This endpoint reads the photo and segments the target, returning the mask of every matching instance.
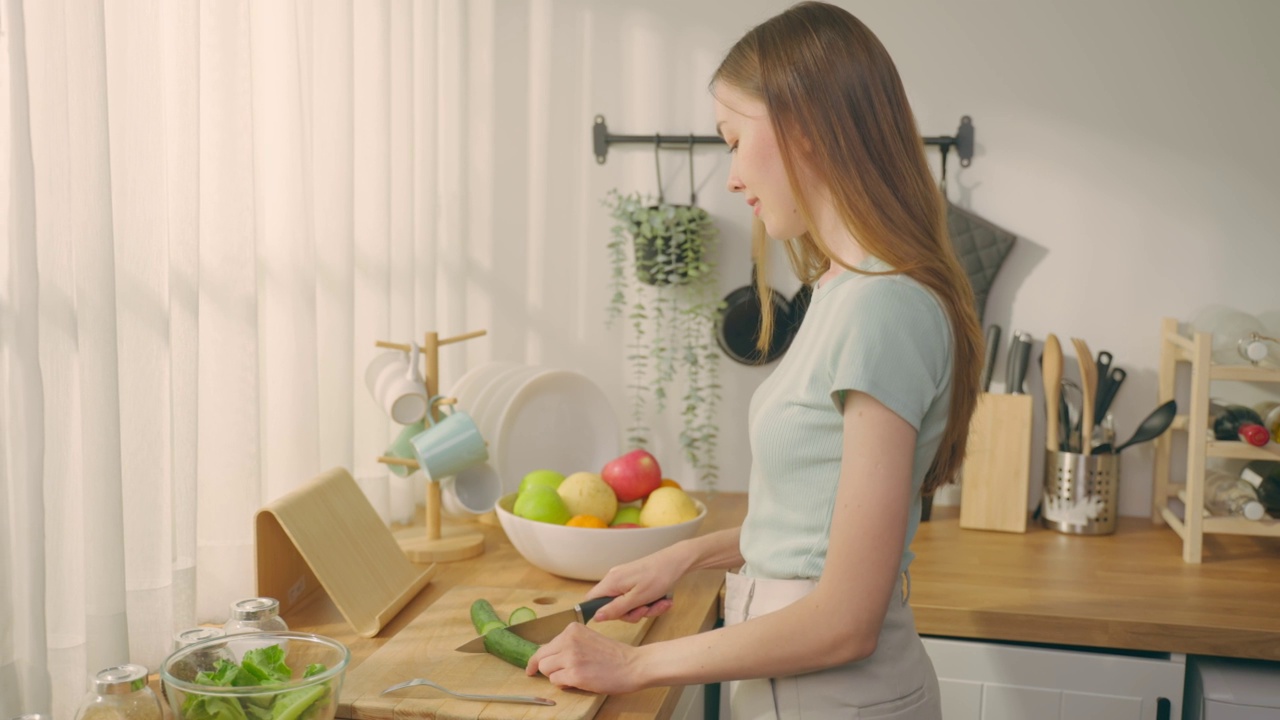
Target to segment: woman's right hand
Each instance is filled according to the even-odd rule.
[[[673,605],[667,597],[676,583],[690,567],[691,558],[685,558],[689,553],[677,544],[631,562],[613,567],[598,584],[586,593],[586,599],[616,596],[614,600],[596,612],[595,618],[602,620],[620,619],[629,622],[637,622],[647,617],[655,617],[664,613]]]

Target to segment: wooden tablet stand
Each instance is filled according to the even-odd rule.
[[[393,536],[345,468],[337,467],[319,476],[311,482],[259,510],[255,518],[255,538],[257,593],[278,600],[282,616],[308,603],[324,590],[356,633],[368,638],[377,634],[435,575],[436,565],[421,569],[407,560]]]

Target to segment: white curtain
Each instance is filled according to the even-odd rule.
[[[229,601],[254,594],[252,517],[260,507],[334,465],[365,472],[396,430],[365,393],[362,376],[377,339],[408,341],[428,329],[460,334],[483,302],[465,279],[480,263],[460,237],[490,237],[493,94],[495,36],[549,28],[548,2],[422,0],[0,0],[1,88],[0,379],[0,718],[35,711],[71,718],[93,671],[126,661],[156,669],[170,648],[174,629],[224,619]],[[516,79],[533,75],[522,60],[505,71]],[[546,51],[546,36],[525,43]],[[586,157],[585,130],[574,134]]]

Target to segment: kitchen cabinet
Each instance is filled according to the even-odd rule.
[[[1208,419],[1211,382],[1216,381],[1280,383],[1280,370],[1246,365],[1218,365],[1211,361],[1212,337],[1211,333],[1197,333],[1190,339],[1179,333],[1177,319],[1163,318],[1161,325],[1161,358],[1158,379],[1158,404],[1174,399],[1178,364],[1188,364],[1191,370],[1189,412],[1177,416],[1172,427],[1188,433],[1185,483],[1171,483],[1172,438],[1168,432],[1156,439],[1153,472],[1153,522],[1168,524],[1182,540],[1182,559],[1188,563],[1201,563],[1205,534],[1219,534],[1280,537],[1280,519],[1266,518],[1256,521],[1235,517],[1203,517],[1206,459],[1210,457],[1280,461],[1275,442],[1261,448],[1238,441],[1216,441],[1210,436]],[[1182,518],[1169,507],[1169,499],[1179,497],[1185,509]]]
[[[925,637],[923,641],[938,674],[943,704],[943,716],[949,720],[1167,720],[1180,717],[1185,663],[1182,655],[1131,656],[1057,648],[1028,647],[994,643]]]

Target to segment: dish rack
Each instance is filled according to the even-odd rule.
[[[1180,363],[1190,364],[1190,411],[1176,416],[1171,429],[1188,432],[1186,472],[1185,483],[1173,483],[1170,478],[1173,441],[1170,433],[1164,433],[1155,440],[1155,456],[1153,468],[1153,523],[1167,523],[1183,539],[1183,561],[1189,563],[1201,563],[1204,534],[1224,534],[1280,537],[1280,520],[1268,517],[1255,521],[1232,517],[1204,517],[1200,509],[1204,507],[1206,461],[1209,457],[1280,461],[1280,453],[1275,442],[1260,448],[1238,441],[1217,441],[1209,433],[1210,386],[1213,381],[1237,381],[1267,383],[1280,383],[1280,370],[1254,366],[1216,364],[1211,361],[1212,333],[1198,332],[1189,338],[1179,333],[1177,319],[1163,318],[1161,322],[1161,346],[1158,380],[1158,402],[1163,403],[1175,398],[1177,370]],[[1181,500],[1185,509],[1182,519],[1169,507],[1169,500],[1175,497]]]

